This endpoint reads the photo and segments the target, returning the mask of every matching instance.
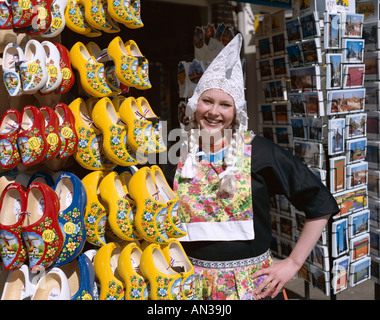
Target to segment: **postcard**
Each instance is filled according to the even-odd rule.
[[[362,32],[364,21],[364,14],[347,13],[343,13],[342,16],[342,39],[343,37],[356,38],[362,38]]]
[[[297,0],[297,1],[296,5],[298,9],[299,15],[303,15],[312,13],[312,12],[316,11],[316,7],[315,0]]]
[[[345,64],[347,65],[344,65],[343,77],[344,75],[343,86],[344,89],[351,88],[356,88],[363,87],[365,78],[365,65],[363,64]]]
[[[295,140],[294,139],[293,144],[294,155],[306,164],[314,167],[322,169],[323,163],[323,147],[321,143],[312,142],[306,141],[301,141]]]
[[[321,64],[322,62],[321,46],[319,38],[315,38],[313,39],[304,41],[300,43],[302,51],[304,62],[305,65],[312,64],[317,64],[315,63]]]
[[[338,53],[338,54],[337,54],[330,53],[326,54],[326,89],[338,89],[342,88],[342,54]]]
[[[369,233],[365,233],[361,235],[350,240],[350,253],[351,263],[359,259],[369,255],[370,251],[370,240]]]
[[[318,13],[316,12],[312,12],[312,13],[305,15],[301,16],[299,19],[302,32],[302,38],[305,39],[313,37],[319,37],[320,35],[320,30]]]
[[[364,39],[342,39],[343,63],[363,63],[364,49]]]
[[[380,169],[380,143],[379,141],[369,140],[367,144],[367,155],[365,160],[368,162],[368,165],[370,169]]]
[[[341,17],[340,13],[331,13],[331,11],[329,12],[325,12],[324,15],[324,48],[327,49],[339,49],[341,46],[340,40],[341,36]]]
[[[290,122],[291,113],[290,110],[290,103],[275,103],[271,106],[273,107],[275,120],[277,124],[289,124]]]
[[[332,240],[332,257],[336,258],[345,254],[348,253],[349,249],[348,245],[348,220],[346,219],[341,219],[332,223],[332,236],[331,234]]]
[[[282,216],[280,214],[280,235],[285,238],[288,239],[292,240],[294,237],[295,226],[295,222],[293,218]]]
[[[379,199],[380,197],[380,171],[376,170],[369,169],[368,172],[368,182],[367,186],[368,190],[368,193],[370,197]]]
[[[380,70],[379,66],[380,58],[380,52],[378,51],[366,51],[364,54],[364,59],[363,61],[365,65],[365,79],[366,81],[371,80],[380,80]]]
[[[367,112],[367,136],[369,139],[373,139],[376,140],[380,139],[380,111],[371,111]]]
[[[297,138],[307,140],[308,136],[307,135],[308,130],[307,129],[307,119],[303,117],[292,117],[290,120],[293,134],[293,138]]]
[[[278,126],[274,127],[276,139],[277,144],[282,145],[290,145],[290,144],[292,140],[292,134],[290,126]]]
[[[271,141],[276,143],[276,139],[274,131],[274,127],[272,126],[270,126],[262,125],[260,131],[263,137]]]
[[[290,67],[298,67],[303,65],[304,63],[303,55],[301,46],[299,45],[301,44],[295,43],[297,44],[293,44],[286,46],[286,50],[288,55],[288,59],[289,61]]]
[[[313,248],[312,253],[312,263],[322,269],[326,271],[330,271],[329,260],[329,256],[328,247],[326,246],[320,245],[318,244]]]
[[[333,293],[336,294],[348,288],[348,284],[349,266],[350,262],[350,258],[347,256],[343,256],[333,261],[332,276],[332,283]]]
[[[272,61],[271,59],[267,59],[263,60],[259,60],[257,63],[258,72],[257,72],[259,81],[260,80],[268,80],[273,78]]]
[[[273,53],[275,56],[278,55],[283,55],[285,52],[286,54],[285,47],[285,43],[286,43],[284,31],[279,33],[275,34],[272,34],[272,43]]]
[[[322,91],[310,91],[308,92],[304,92],[303,95],[304,102],[306,110],[306,115],[313,116],[324,116],[325,112],[324,113],[324,108],[323,95]]]
[[[365,42],[365,50],[371,51],[378,50],[380,49],[380,34],[379,30],[380,26],[380,21],[378,21],[368,22],[366,19],[365,22],[363,26],[363,35],[362,35]]]
[[[356,8],[356,13],[363,14],[364,14],[364,22],[366,23],[374,21],[377,21],[379,16],[379,4],[378,0],[359,0],[361,1],[357,1]]]
[[[269,37],[265,37],[258,40],[257,39],[258,44],[257,45],[259,54],[259,58],[262,59],[266,57],[268,57],[272,55],[272,48],[271,44],[270,39]]]
[[[290,82],[292,90],[321,90],[320,71],[319,65],[315,65],[313,66],[297,68],[290,69]]]
[[[369,201],[370,217],[370,225],[374,227],[375,228],[379,229],[380,225],[380,200],[372,198],[370,202]]]
[[[363,137],[367,135],[367,113],[360,113],[356,114],[350,114],[346,116],[346,138],[349,139]]]
[[[332,115],[351,112],[360,111],[364,111],[365,103],[365,98],[366,88],[359,88],[361,89],[347,90],[335,90],[327,92],[327,115]]]
[[[302,93],[289,93],[289,100],[291,107],[291,111],[293,115],[305,115],[305,107]]]
[[[279,11],[270,15],[271,19],[271,33],[273,34],[281,32],[284,33],[285,29],[285,13],[282,9],[281,11]]]
[[[378,110],[380,110],[380,82],[368,81],[365,84],[366,91],[365,100],[365,109],[369,111]]]
[[[341,157],[336,157],[330,158],[330,190],[332,193],[339,192],[345,190],[346,182],[346,157],[344,156],[339,156]]]
[[[336,200],[340,209],[339,213],[333,216],[334,219],[340,218],[352,213],[368,208],[368,193],[366,187],[362,187],[360,188],[343,191],[339,193],[334,194],[334,197]]]
[[[370,232],[369,230],[370,236],[370,248],[371,256],[375,256],[379,258],[380,246],[380,230],[371,228]]]
[[[349,238],[353,238],[360,235],[364,233],[368,233],[369,231],[369,226],[370,210],[367,209],[362,211],[349,215],[348,220],[349,218]]]
[[[259,108],[261,112],[260,111],[261,118],[261,122],[267,124],[273,124],[274,122],[273,112],[272,108],[272,104],[260,104]]]
[[[345,118],[334,118],[336,119],[332,119],[328,120],[328,153],[329,155],[333,155],[341,153],[345,151],[344,149],[345,139]]]
[[[274,57],[272,60],[274,77],[277,78],[288,78],[289,76],[289,70],[288,65],[287,56],[283,56],[279,57]]]
[[[347,140],[346,151],[347,159],[347,163],[357,162],[358,161],[362,161],[366,159],[367,145],[367,138],[359,138],[357,139]]]
[[[364,161],[363,161],[356,163],[347,165],[347,189],[355,188],[356,187],[366,185],[368,180],[368,163]]]
[[[308,135],[308,139],[312,141],[322,142],[323,136],[323,122],[322,118],[318,118],[313,117],[309,119],[309,123],[308,130],[309,128]]]
[[[289,42],[299,41],[302,40],[302,36],[301,31],[300,22],[298,18],[296,18],[285,22],[288,43]]]
[[[355,5],[355,0],[346,0],[342,1],[338,0],[326,0],[322,1],[318,1],[319,5],[318,9],[319,11],[334,12],[340,12],[355,13],[356,6]]]
[[[318,267],[311,264],[310,266],[311,282],[314,287],[322,291],[326,296],[330,296],[330,273],[321,269]]]
[[[350,269],[350,280],[349,282],[351,287],[353,287],[371,278],[371,260],[370,256],[365,258],[351,264]]]

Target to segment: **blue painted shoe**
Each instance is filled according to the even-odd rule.
[[[90,259],[85,255],[87,254],[81,253],[75,260],[70,263],[66,265],[61,267],[61,269],[66,275],[68,279],[70,287],[71,295],[71,300],[94,300],[94,296],[95,274],[93,265]]]
[[[58,197],[60,205],[60,211],[58,215],[59,224],[65,239],[62,250],[54,265],[56,267],[64,265],[69,263],[76,259],[81,252],[84,246],[86,238],[86,233],[84,221],[84,213],[87,203],[87,195],[84,187],[80,179],[72,173],[68,172],[64,172],[58,177],[54,189]]]

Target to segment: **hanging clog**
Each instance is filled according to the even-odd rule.
[[[71,67],[70,58],[70,54],[66,47],[60,44],[56,43],[53,44],[57,47],[57,48],[60,54],[60,60],[59,65],[61,70],[62,76],[62,80],[60,85],[55,91],[56,94],[60,94],[67,93],[72,87],[75,81],[75,78],[74,73]]]
[[[8,3],[8,0],[1,0],[0,3],[0,9],[2,13],[1,17],[0,18],[0,29],[12,29],[13,27],[13,21],[12,14],[11,3]]]
[[[68,280],[65,274],[61,269],[54,267],[41,277],[37,283],[36,290],[30,300],[70,300],[70,289],[69,285]]]
[[[59,120],[57,115],[51,107],[44,106],[39,109],[44,118],[45,135],[49,147],[47,152],[42,162],[46,162],[56,157],[60,151],[61,147],[61,140],[59,134]]]
[[[62,74],[60,66],[61,57],[58,49],[52,42],[48,41],[43,41],[41,44],[45,51],[46,55],[46,68],[48,76],[47,80],[44,86],[40,90],[40,94],[47,94],[57,89],[60,85],[62,81]]]
[[[49,27],[41,36],[45,38],[50,38],[58,36],[63,30],[65,26],[66,23],[65,18],[65,9],[67,5],[67,1],[65,0],[53,0],[51,3],[51,23]]]
[[[1,146],[0,155],[0,164],[1,168],[6,169],[12,169],[19,163],[21,159],[17,144],[18,138],[18,132],[21,121],[21,114],[17,110],[13,109],[7,109],[3,115],[0,121],[0,148]]]
[[[2,64],[3,72],[3,78],[4,84],[10,96],[17,96],[22,95],[23,91],[22,88],[22,84],[20,70],[20,65],[24,58],[24,54],[20,46],[15,43],[10,43],[5,46],[3,53],[3,60]]]

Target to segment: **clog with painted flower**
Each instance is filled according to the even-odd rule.
[[[18,138],[18,131],[21,121],[21,114],[15,109],[7,109],[4,113],[0,121],[0,145],[1,149],[0,154],[0,164],[1,168],[6,169],[11,169],[15,167],[21,160],[20,155],[17,144]]]
[[[23,165],[27,166],[36,164],[42,161],[48,152],[49,146],[46,139],[45,132],[44,122],[45,122],[44,118],[41,112],[35,107],[30,105],[23,108],[21,115],[21,123],[20,128],[18,134],[18,145],[21,157],[21,161]]]
[[[75,76],[73,71],[71,67],[70,58],[70,54],[66,47],[60,44],[56,43],[53,44],[57,47],[57,48],[60,54],[60,59],[61,57],[59,64],[61,70],[62,76],[62,80],[60,85],[55,91],[56,94],[62,94],[68,92],[72,87],[75,81]]]
[[[0,18],[0,29],[12,29],[13,27],[13,22],[11,4],[7,2],[9,1],[3,0],[1,0],[0,3],[0,9],[2,13],[1,17]]]
[[[133,25],[136,18],[133,13],[132,10],[131,4],[131,0],[122,1],[114,0],[108,0],[107,3],[108,12],[112,19],[127,26],[129,25]]]
[[[187,256],[180,242],[176,239],[170,239],[166,246],[162,250],[167,262],[173,270],[181,274],[182,282],[181,286],[181,290],[182,296],[184,300],[196,300],[195,289],[195,279],[194,268]]]
[[[118,261],[121,251],[120,245],[115,242],[111,242],[101,247],[97,252],[94,259],[94,268],[96,276],[100,283],[100,289],[99,300],[124,300],[124,292],[125,290],[123,280],[119,274]]]
[[[137,83],[135,86],[136,88],[141,90],[150,89],[152,86],[149,77],[149,64],[148,60],[141,52],[135,41],[130,40],[125,43],[125,48],[129,56],[131,56],[138,60],[137,62],[133,61],[133,66],[131,69],[135,70],[136,65],[137,63],[137,75],[135,71],[133,75]]]
[[[37,1],[38,0],[26,0],[22,1],[16,0],[11,0],[11,7],[13,23],[13,27],[14,29],[26,27],[30,26],[32,24],[32,20],[35,16],[34,8],[35,8]]]
[[[37,36],[42,34],[46,32],[49,28],[51,24],[52,19],[51,12],[51,6],[52,0],[37,0],[36,5],[33,11],[38,13],[32,18],[32,24],[28,27],[26,28],[25,33],[30,36]]]
[[[129,191],[132,198],[136,203],[136,211],[135,224],[139,233],[145,240],[156,243],[162,244],[168,241],[165,225],[167,212],[167,204],[160,201],[158,190],[154,182],[152,173],[149,167],[146,166],[141,168],[133,174],[129,182]]]
[[[86,238],[86,233],[84,219],[84,213],[87,203],[87,196],[86,191],[80,179],[74,174],[70,172],[61,173],[56,182],[54,189],[58,197],[60,205],[60,210],[58,216],[58,220],[65,240],[60,254],[53,265],[54,266],[58,267],[69,263],[76,259],[81,252],[84,246]]]
[[[98,63],[89,53],[87,49],[83,43],[78,42],[73,45],[70,51],[70,58],[73,69],[74,68],[79,72],[80,82],[84,90],[90,95],[99,98],[108,96],[113,92],[108,86],[106,81],[105,74],[104,63]]]
[[[74,260],[70,263],[60,267],[60,268],[65,274],[68,280],[70,289],[71,300],[94,300],[95,273],[92,261],[88,258],[86,254],[82,253]]]
[[[156,165],[150,167],[152,174],[154,182],[157,188],[160,201],[167,204],[166,227],[166,233],[169,238],[179,238],[184,236],[187,234],[183,227],[178,215],[178,207],[179,201],[178,197],[174,191],[170,187],[160,167]]]
[[[137,164],[137,160],[133,154],[133,150],[127,143],[127,127],[120,119],[115,110],[114,106],[109,98],[106,97],[99,100],[94,107],[92,114],[92,118],[96,126],[102,131],[103,137],[103,150],[108,159],[114,163],[123,166],[129,166]]]
[[[29,267],[32,272],[48,268],[53,264],[60,253],[64,242],[64,237],[60,228],[58,221],[59,204],[58,197],[54,190],[45,184],[40,182],[33,182],[29,187],[27,191],[27,200],[26,213],[21,227],[24,240],[28,249]]]
[[[50,25],[48,29],[41,36],[45,38],[50,38],[58,36],[63,30],[65,26],[66,22],[65,21],[65,9],[67,5],[67,1],[65,0],[53,0],[51,4],[51,16],[52,20]]]
[[[41,43],[36,40],[32,39],[27,42],[24,53],[24,59],[20,65],[20,72],[23,89],[23,94],[32,94],[36,92],[42,88],[45,84],[48,78],[48,75],[46,67],[46,53]]]
[[[40,90],[40,94],[47,94],[57,89],[60,85],[62,81],[62,74],[60,66],[60,59],[61,61],[60,53],[58,49],[52,42],[48,41],[43,41],[41,44],[45,51],[46,55],[46,68],[48,76],[47,80],[44,86]]]
[[[27,253],[26,246],[22,238],[21,225],[23,220],[26,207],[26,203],[27,199],[26,194],[26,188],[17,183],[10,183],[5,189],[2,194],[0,206],[0,237],[2,240],[1,252],[2,262],[5,270],[11,270],[20,268],[22,264],[26,262],[27,258]]]
[[[153,300],[182,300],[183,298],[181,293],[182,281],[181,274],[174,271],[166,260],[160,245],[153,243],[145,248],[142,254],[140,266],[142,273],[148,280],[150,284],[150,298]]]
[[[78,137],[77,133],[75,129],[75,118],[71,110],[66,104],[60,102],[53,108],[58,117],[59,121],[60,134],[60,138],[62,142],[60,151],[56,158],[61,159],[66,158],[72,155],[75,151],[77,147],[78,143]]]
[[[3,72],[3,78],[4,84],[10,96],[17,96],[22,95],[22,84],[20,70],[20,65],[24,58],[24,53],[19,45],[15,43],[8,43],[4,49],[3,54],[3,60],[2,64]]]
[[[130,4],[130,9],[132,12],[134,18],[132,20],[128,20],[125,24],[128,28],[133,29],[135,29],[140,28],[144,26],[143,22],[141,18],[141,1],[139,0],[132,0]]]
[[[86,34],[90,33],[92,28],[91,28],[87,22],[84,17],[84,5],[78,0],[68,0],[65,9],[64,13],[65,21],[65,25],[71,30],[77,33],[82,34]]]
[[[84,5],[85,11],[84,17],[88,24],[93,28],[104,31],[110,30],[111,26],[107,20],[106,14],[107,10],[106,7],[106,0],[79,0]]]
[[[69,107],[75,118],[75,127],[78,137],[78,144],[75,152],[74,153],[74,157],[79,164],[84,168],[90,170],[101,170],[106,169],[101,157],[101,151],[102,139],[100,130],[95,127],[87,108],[85,101],[81,98],[78,98],[70,103]]]
[[[106,226],[108,218],[108,209],[104,207],[101,201],[100,196],[98,193],[99,185],[104,176],[104,171],[93,171],[86,175],[82,180],[82,182],[86,190],[87,198],[87,202],[84,219],[85,226],[86,232],[86,238],[89,243],[98,246],[103,246],[106,244],[106,240],[105,236],[106,232]]]
[[[140,269],[140,264],[142,253],[142,251],[139,247],[135,242],[131,242],[123,248],[119,257],[118,264],[119,268],[119,272],[124,281],[125,287],[125,300],[148,300],[148,292],[149,284],[147,279],[143,275]]]
[[[113,232],[121,239],[129,241],[139,240],[141,237],[138,233],[135,226],[135,217],[136,209],[134,201],[130,198],[126,184],[120,178],[116,171],[112,171],[104,177],[99,186],[99,190],[101,198],[108,206],[109,214],[108,218],[109,224]]]
[[[60,151],[61,147],[61,140],[59,136],[59,120],[57,115],[51,107],[44,106],[39,108],[39,109],[42,114],[44,118],[45,130],[45,134],[47,142],[49,147],[47,152],[43,160],[43,162],[49,161],[57,156]]]

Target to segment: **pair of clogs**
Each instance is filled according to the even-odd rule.
[[[47,94],[58,91],[62,93],[62,83],[63,77],[61,65],[64,59],[66,65],[70,63],[67,60],[68,57],[61,45],[58,46],[48,41],[39,42],[33,39],[28,41],[23,52],[21,47],[14,43],[10,43],[5,47],[3,55],[3,80],[6,88],[10,96],[17,96],[25,94],[33,94],[37,92],[43,94]],[[71,74],[66,72],[65,76],[72,86]]]
[[[141,18],[141,4],[140,0],[128,0],[124,1],[112,0],[107,0],[107,6],[109,15],[116,21],[126,26],[131,29],[135,29],[143,27],[144,25]]]
[[[159,244],[164,244],[168,242],[170,238],[179,238],[185,236],[186,232],[183,228],[178,216],[178,198],[168,184],[162,171],[156,164],[151,167],[143,167],[133,174],[129,182],[129,191],[132,198],[136,204],[136,213],[135,222],[136,228],[140,235],[147,241]]]
[[[142,274],[148,279],[150,286],[150,296],[152,300],[191,300],[195,299],[195,280],[194,269],[178,239],[170,239],[167,244],[162,249],[160,245],[152,243],[145,248],[142,253],[140,266]]]

